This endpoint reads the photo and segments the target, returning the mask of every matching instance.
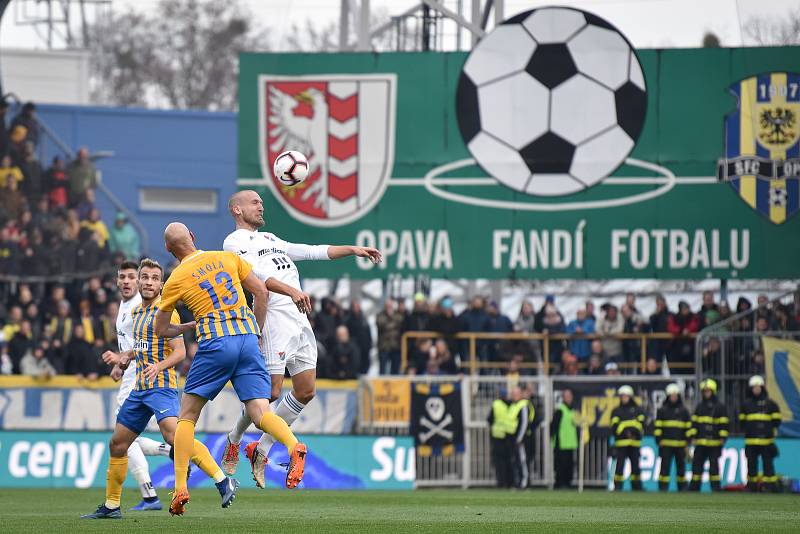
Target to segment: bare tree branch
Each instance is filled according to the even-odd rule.
[[[234,109],[236,105],[236,86],[239,51],[267,50],[265,34],[253,25],[253,18],[237,0],[221,2],[200,2],[196,0],[161,0],[152,14],[131,11],[111,15],[108,20],[100,20],[89,29],[93,72],[93,98],[102,103],[130,106],[156,105],[182,109]]]
[[[781,17],[755,17],[748,19],[744,25],[743,31],[751,43],[760,46],[777,46],[796,45],[800,44],[800,8],[796,8],[785,15]]]

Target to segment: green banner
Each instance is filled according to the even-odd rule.
[[[647,87],[645,120],[628,160],[594,186],[582,181],[577,192],[556,195],[529,185],[547,177],[547,158],[537,169],[526,154],[547,152],[552,133],[518,150],[533,174],[514,187],[513,152],[495,168],[492,150],[477,166],[473,160],[480,147],[465,145],[463,131],[527,127],[514,119],[527,112],[528,81],[518,77],[511,87],[478,87],[476,98],[455,99],[467,53],[308,54],[242,54],[240,58],[238,167],[240,188],[254,188],[264,197],[268,230],[291,242],[379,246],[388,260],[377,267],[363,260],[304,264],[304,276],[370,278],[421,273],[444,278],[747,278],[800,278],[800,217],[796,217],[798,168],[790,168],[796,144],[764,152],[757,130],[752,155],[738,142],[749,135],[750,114],[735,123],[725,117],[738,113],[740,102],[769,105],[783,94],[783,108],[776,104],[755,120],[789,138],[800,130],[798,117],[782,131],[769,114],[793,111],[793,72],[800,72],[800,47],[744,49],[637,50],[636,55]],[[271,162],[279,151],[292,148],[310,155],[311,178],[296,188],[280,187],[271,175]],[[550,130],[564,138],[576,119],[560,130],[555,122],[567,98],[567,81],[551,89]],[[751,77],[757,93],[760,73],[774,73],[763,89],[778,96],[765,104],[754,94],[730,91]],[[748,167],[758,156],[780,170],[769,176]],[[617,88],[617,123],[624,129],[627,97]],[[535,74],[536,51],[522,72]],[[603,156],[593,156],[589,169],[602,168]],[[543,187],[562,187],[563,178],[555,177]],[[625,143],[609,140],[609,154]],[[574,141],[574,157],[581,155],[581,141]],[[717,178],[718,163],[731,171]]]

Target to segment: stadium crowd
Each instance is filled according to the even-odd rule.
[[[531,300],[524,300],[514,321],[502,312],[496,303],[479,296],[473,297],[465,310],[456,316],[451,298],[446,297],[432,304],[421,293],[415,296],[413,308],[408,312],[403,301],[388,301],[376,318],[380,367],[382,373],[400,372],[401,335],[407,331],[435,331],[440,337],[409,340],[407,370],[413,374],[446,374],[456,372],[469,354],[466,341],[454,338],[458,332],[509,334],[513,333],[544,334],[556,337],[545,340],[478,340],[476,346],[477,358],[482,361],[508,363],[508,372],[526,372],[522,362],[541,362],[545,342],[554,372],[566,375],[614,375],[639,372],[643,341],[639,338],[617,339],[615,335],[656,333],[663,336],[645,342],[646,363],[644,374],[662,374],[664,365],[678,364],[673,371],[691,373],[695,362],[695,334],[706,327],[723,321],[739,313],[753,309],[753,304],[744,297],[739,298],[734,311],[725,301],[717,303],[713,292],[705,291],[700,309],[693,311],[687,302],[681,301],[676,311],[670,311],[663,295],[655,295],[655,311],[648,318],[639,310],[636,295],[628,293],[621,307],[607,301],[596,309],[593,301],[587,300],[572,319],[567,320],[559,310],[554,295],[547,295],[537,312]],[[721,325],[722,330],[741,333],[797,330],[798,317],[789,305],[771,304],[766,295],[759,295],[753,314]],[[736,367],[743,373],[763,372],[763,356],[752,336],[742,336],[736,343]],[[703,371],[713,373],[720,368],[722,340],[713,336],[703,348],[702,359]]]
[[[335,298],[323,298],[310,317],[319,348],[318,377],[334,379],[353,379],[369,372],[375,347],[380,374],[401,374],[401,338],[408,331],[437,332],[436,336],[408,340],[407,374],[458,374],[468,357],[468,343],[455,337],[460,332],[567,334],[564,339],[536,340],[479,340],[475,346],[480,360],[505,363],[506,375],[534,374],[539,370],[520,364],[542,361],[542,343],[548,343],[553,372],[566,375],[617,375],[641,372],[636,364],[641,361],[640,339],[619,340],[609,336],[620,333],[655,332],[671,334],[669,339],[650,340],[646,348],[648,357],[644,374],[663,374],[662,361],[694,363],[694,333],[731,315],[727,306],[714,303],[712,292],[706,292],[703,307],[694,313],[682,302],[677,312],[669,312],[662,296],[656,296],[657,310],[647,320],[637,311],[635,295],[628,295],[620,313],[613,304],[601,305],[598,318],[591,300],[570,321],[565,320],[550,295],[537,312],[529,300],[524,302],[515,321],[501,312],[496,303],[474,296],[463,313],[455,314],[452,299],[447,297],[432,305],[422,294],[415,295],[410,311],[403,300],[387,299],[375,319],[377,337],[373,340],[373,328],[357,299],[344,308]],[[70,374],[94,379],[108,371],[100,356],[105,350],[116,347],[115,321],[119,299],[112,270],[64,282],[18,282],[0,281],[0,373],[5,374]],[[796,331],[797,319],[785,305],[770,306],[765,296],[759,298],[754,320],[746,317],[727,326],[731,330],[739,332]],[[734,356],[742,359],[740,372],[763,373],[763,357],[755,336],[742,337]],[[712,336],[702,350],[703,372],[714,374],[720,366],[722,341]],[[196,349],[196,342],[187,338],[187,358],[178,369],[185,375]],[[738,309],[743,311],[750,302],[740,298]],[[601,337],[594,339],[571,337],[583,335]],[[689,367],[672,372],[692,371]]]
[[[111,229],[104,223],[95,202],[95,189],[98,183],[98,173],[86,147],[81,147],[70,162],[57,155],[46,170],[36,156],[41,134],[34,103],[25,103],[6,129],[7,101],[0,100],[0,266],[0,373],[5,374],[47,375],[64,373],[93,377],[106,370],[97,365],[97,356],[109,346],[115,346],[114,324],[117,302],[113,281],[114,265],[140,256],[139,236],[123,214],[118,214]]]

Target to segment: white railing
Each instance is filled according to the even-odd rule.
[[[607,377],[523,376],[510,381],[508,377],[494,376],[460,376],[383,376],[378,379],[364,378],[360,380],[357,431],[363,434],[396,435],[409,435],[409,419],[393,421],[376,421],[373,380],[406,383],[410,389],[416,383],[460,382],[464,433],[464,451],[448,456],[418,456],[416,462],[416,487],[468,487],[495,486],[496,479],[491,457],[488,417],[492,401],[501,397],[504,390],[513,385],[531,389],[534,393],[532,400],[538,412],[536,419],[540,422],[533,433],[533,452],[529,468],[529,486],[552,487],[554,481],[553,454],[550,438],[550,425],[557,400],[565,387],[579,388],[581,383],[594,382],[607,383],[609,388],[614,388],[623,383],[635,385],[639,382],[663,382],[664,387],[675,378],[657,376],[641,377]],[[578,457],[575,458],[575,485],[605,487],[608,483],[608,434],[602,430],[589,432],[589,439],[583,446],[583,473],[578,473]],[[582,403],[577,397],[575,409],[580,413],[593,408],[591,403]],[[691,389],[696,382],[695,376],[681,375],[680,379]],[[692,410],[692,398],[686,405]]]

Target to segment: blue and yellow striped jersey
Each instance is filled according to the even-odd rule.
[[[196,332],[199,343],[219,337],[248,334],[260,334],[255,316],[247,305],[241,282],[252,272],[252,266],[236,254],[230,252],[198,250],[185,258],[173,271],[163,288],[161,300],[157,307],[164,311],[173,311],[177,302],[182,301],[192,312],[197,322]]]
[[[157,301],[146,307],[140,304],[130,313],[133,321],[134,352],[136,364],[136,377],[135,390],[143,390],[165,388],[177,388],[177,372],[172,368],[167,369],[158,374],[153,382],[145,378],[145,369],[148,364],[160,362],[169,356],[172,350],[168,343],[170,339],[157,337],[155,333],[155,317],[158,310]],[[176,311],[173,311],[170,322],[174,324],[180,324],[180,319]]]

